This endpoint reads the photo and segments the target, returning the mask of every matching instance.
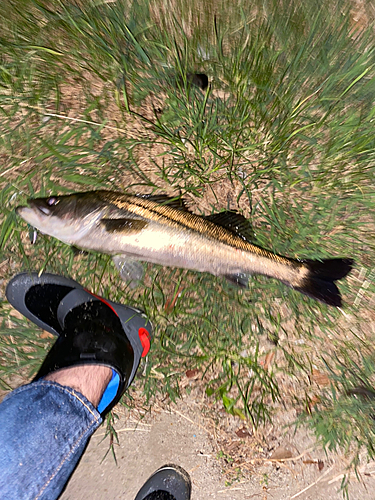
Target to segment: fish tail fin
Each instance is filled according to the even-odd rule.
[[[304,279],[302,285],[293,287],[297,290],[304,294],[329,305],[338,307],[342,307],[342,300],[339,290],[334,282],[345,277],[351,270],[354,263],[354,259],[344,258],[346,259],[339,258],[335,259],[328,259],[321,261],[305,261],[304,263],[308,270],[308,274]]]

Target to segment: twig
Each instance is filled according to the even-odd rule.
[[[308,486],[291,497],[290,496],[290,500],[291,500],[298,497],[299,496],[303,493],[311,488],[321,481],[325,476],[333,470],[334,466],[332,466],[322,475],[313,483]]]
[[[55,117],[61,119],[84,123],[92,125],[101,126],[108,129],[118,131],[126,134],[126,130],[101,123],[83,119],[70,117],[65,115],[41,111],[39,107],[33,106],[28,105],[26,106],[22,106],[28,109],[31,109],[39,111],[39,113],[45,116]]]
[[[197,426],[203,430],[207,432],[208,432],[206,428],[200,424],[194,421],[179,411],[175,409],[171,408],[170,411],[177,414],[183,418],[184,418],[191,423]]]
[[[254,462],[279,462],[294,461],[298,460],[303,457],[307,454],[314,450],[314,446],[304,451],[299,455],[294,457],[286,458],[272,459],[274,458],[254,458],[246,462],[239,464],[240,467],[249,463],[254,464]]]
[[[132,431],[150,432],[151,432],[151,429],[147,429],[135,427],[136,428],[125,428],[117,430],[116,428],[116,433]],[[100,433],[102,434],[97,434],[94,436],[99,437],[104,436],[107,434],[105,433]]]
[[[43,115],[46,116],[56,117],[62,119],[89,124],[92,125],[101,126],[108,129],[117,131],[125,133],[126,131],[123,129],[118,128],[107,125],[97,122],[82,119],[78,118],[69,117],[69,116],[52,113],[46,112],[44,112]]]
[[[368,472],[365,471],[366,467],[368,467],[370,464],[366,464],[363,466],[358,468],[357,470],[360,474],[364,474],[365,473],[371,475],[375,472],[374,471]],[[328,484],[331,484],[337,481],[342,479],[345,475],[345,473],[340,473],[340,474],[336,476],[328,481]],[[356,477],[357,475],[353,472],[352,472],[348,475],[351,477]],[[374,465],[374,462],[371,462],[371,466],[372,465]]]

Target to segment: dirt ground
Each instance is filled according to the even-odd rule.
[[[276,418],[273,429],[269,429],[270,451],[263,449],[265,458],[245,461],[241,465],[242,472],[236,476],[229,456],[223,457],[221,446],[223,433],[234,451],[236,442],[248,442],[248,446],[254,448],[254,457],[264,444],[259,441],[254,447],[254,436],[233,432],[236,428],[245,431],[243,423],[238,419],[224,415],[225,426],[215,424],[210,418],[204,416],[205,395],[198,400],[196,395],[189,395],[166,408],[157,406],[142,418],[138,410],[128,410],[119,405],[116,409],[119,419],[115,425],[120,443],[115,446],[117,465],[111,452],[106,455],[109,445],[109,437],[105,438],[105,430],[103,426],[95,433],[81,461],[60,500],[100,500],[104,498],[116,500],[131,500],[150,475],[159,467],[168,463],[178,464],[188,471],[192,480],[192,500],[218,499],[223,500],[257,499],[264,500],[338,500],[343,498],[340,486],[346,463],[344,459],[314,448],[314,438],[301,428],[295,435],[294,430],[281,431],[284,422]],[[370,463],[361,468],[361,483],[353,476],[349,490],[351,500],[369,500],[374,498],[375,478],[375,463]],[[283,415],[283,419],[290,419],[293,415]],[[290,456],[285,460],[276,458]]]

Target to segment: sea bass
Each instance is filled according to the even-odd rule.
[[[251,224],[241,215],[235,212],[223,212],[204,217],[193,214],[187,209],[182,200],[161,195],[140,196],[107,191],[94,191],[44,198],[28,199],[28,207],[18,207],[16,211],[24,220],[37,229],[66,243],[87,250],[93,250],[117,256],[124,262],[137,263],[141,261],[211,273],[217,276],[223,276],[239,285],[246,286],[249,275],[258,274],[277,279],[288,286],[320,301],[333,306],[341,306],[341,294],[334,282],[346,276],[352,268],[353,260],[340,258],[317,261],[292,259],[275,254],[252,243],[250,234]]]

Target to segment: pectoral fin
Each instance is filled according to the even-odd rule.
[[[140,262],[133,259],[126,255],[115,255],[112,259],[116,267],[119,271],[121,278],[125,281],[130,282],[130,286],[135,286],[143,277],[144,271],[143,266]]]
[[[106,230],[111,233],[118,233],[120,232],[128,234],[136,233],[140,231],[145,228],[148,224],[147,220],[127,218],[121,219],[101,219],[100,223],[105,226]]]
[[[242,288],[247,288],[248,286],[248,282],[250,275],[245,273],[238,273],[234,274],[227,275],[223,276],[227,279],[227,281],[233,284]]]

